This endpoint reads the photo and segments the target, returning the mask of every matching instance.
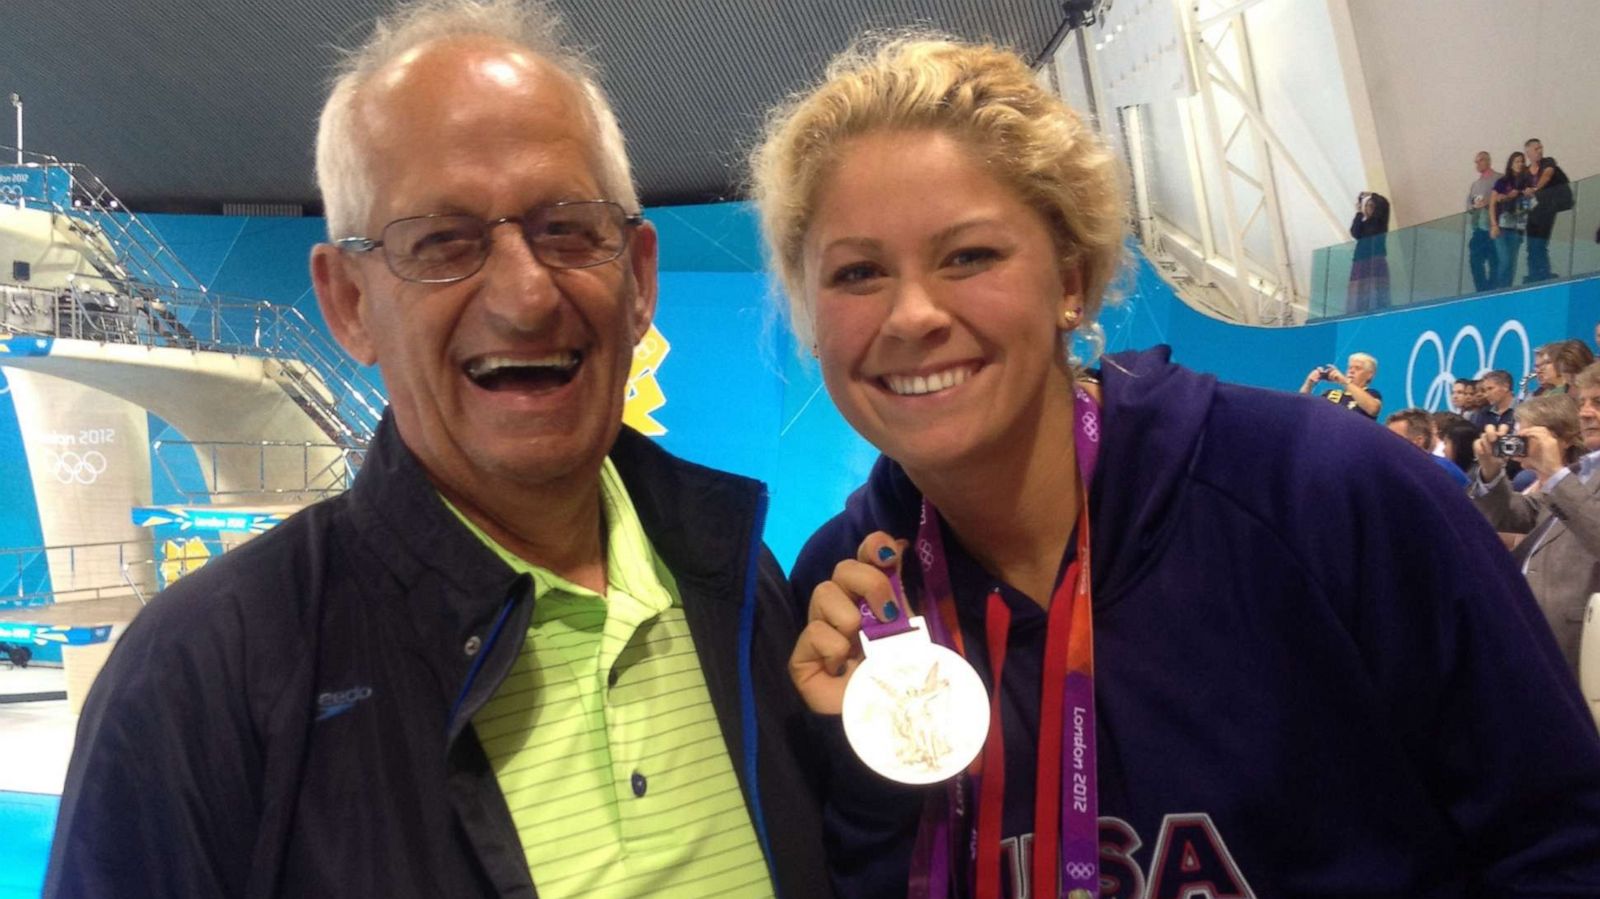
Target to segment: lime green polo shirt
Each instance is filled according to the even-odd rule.
[[[505,796],[537,889],[542,898],[620,896],[681,897],[774,895],[768,873],[708,692],[674,580],[651,546],[618,473],[608,458],[600,475],[607,539],[607,593],[605,597],[514,556],[454,510],[468,528],[515,570],[531,574],[535,587],[535,608],[522,651],[496,693],[474,717],[473,724]]]

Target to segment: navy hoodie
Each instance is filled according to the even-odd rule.
[[[1102,363],[1104,439],[1090,492],[1103,897],[1335,897],[1600,896],[1600,737],[1521,575],[1485,520],[1429,459],[1369,420],[1305,397],[1228,385],[1169,363],[1167,348],[1109,356]],[[817,719],[818,745],[828,769],[824,795],[831,873],[843,897],[903,896],[924,789],[895,785],[866,770],[850,752],[836,718]],[[1014,620],[1003,681],[1008,790],[1002,854],[1007,896],[1036,896],[1027,880],[1043,615]],[[865,486],[804,547],[791,574],[797,605],[874,529],[909,539],[915,534],[920,495],[896,462],[880,458]],[[966,646],[981,654],[984,594],[999,585],[1015,613],[1031,603],[970,560],[947,529],[945,536]],[[973,660],[988,685],[989,667],[980,654]]]

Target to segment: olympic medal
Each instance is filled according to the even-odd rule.
[[[913,785],[936,784],[962,773],[983,748],[989,725],[989,700],[980,678],[968,662],[957,653],[931,642],[920,628],[909,633],[865,642],[867,656],[854,672],[846,688],[842,712],[843,726],[851,747],[868,767],[890,780]]]

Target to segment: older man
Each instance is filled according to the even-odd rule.
[[[1494,453],[1494,443],[1508,432],[1504,426],[1488,426],[1475,447],[1479,465],[1479,479],[1468,488],[1473,500],[1500,532],[1525,535],[1514,552],[1567,660],[1576,672],[1583,618],[1588,598],[1600,589],[1600,470],[1600,362],[1583,369],[1575,379],[1580,431],[1587,453],[1569,468],[1563,462],[1560,443],[1546,427],[1522,427],[1517,433],[1528,442],[1523,466],[1535,472],[1541,486],[1533,496],[1513,492],[1504,471],[1504,459]]]
[[[1335,385],[1322,394],[1325,399],[1377,420],[1382,407],[1382,393],[1369,386],[1377,371],[1377,360],[1368,353],[1359,352],[1349,355],[1347,363],[1347,370],[1342,372],[1330,364],[1311,370],[1298,392],[1309,395],[1319,382],[1326,380]]]
[[[633,347],[649,326],[656,298],[656,235],[640,217],[614,116],[583,63],[562,48],[543,6],[500,0],[439,0],[396,14],[350,62],[322,113],[317,159],[332,241],[312,253],[313,284],[332,332],[356,360],[380,367],[391,405],[354,486],[183,581],[152,603],[125,635],[88,702],[63,799],[47,896],[658,896],[827,894],[817,814],[790,739],[804,730],[785,669],[792,631],[781,574],[760,538],[766,498],[760,484],[682,463],[619,425]]]
[[[1499,262],[1490,233],[1489,208],[1495,182],[1502,176],[1492,168],[1491,157],[1487,151],[1480,150],[1474,157],[1475,179],[1470,185],[1466,199],[1466,208],[1470,223],[1468,243],[1469,269],[1477,292],[1487,290],[1499,283]]]

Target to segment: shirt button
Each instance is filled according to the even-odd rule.
[[[481,640],[478,636],[474,635],[468,638],[465,643],[463,649],[466,656],[470,657],[475,656],[480,649],[482,644]]]
[[[647,779],[642,773],[635,771],[632,775],[630,781],[633,793],[637,797],[643,797],[647,790]]]

